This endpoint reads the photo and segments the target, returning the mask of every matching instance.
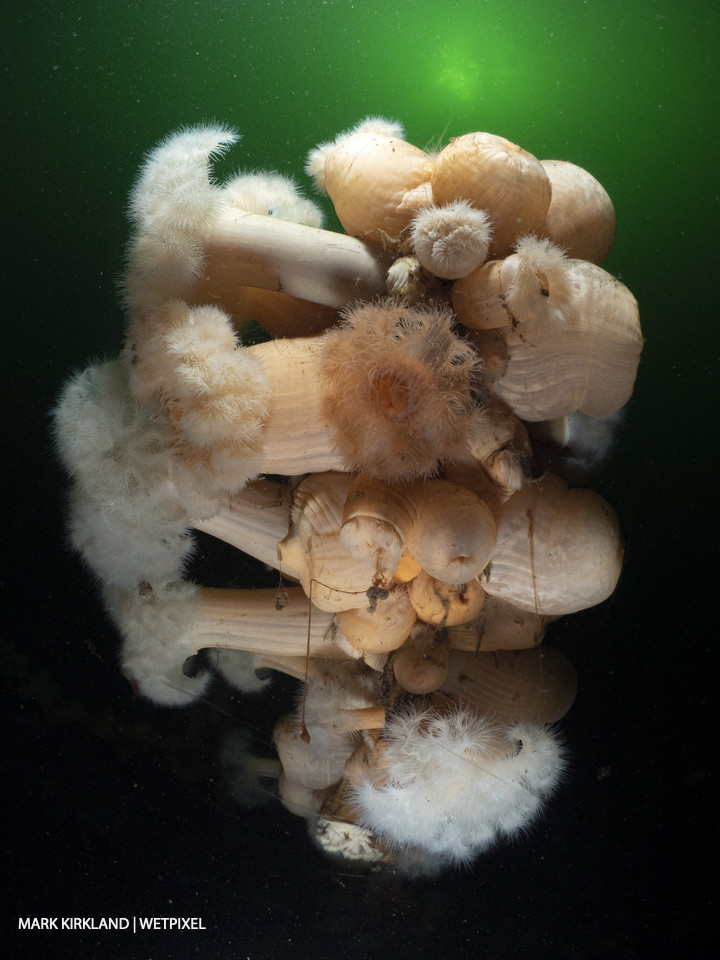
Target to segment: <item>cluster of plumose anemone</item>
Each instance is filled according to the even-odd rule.
[[[274,732],[278,797],[288,809],[307,818],[315,842],[340,857],[392,863],[423,872],[470,861],[493,843],[526,829],[561,780],[565,759],[556,727],[575,699],[575,671],[565,655],[541,643],[549,622],[604,601],[615,589],[624,553],[616,514],[587,480],[609,445],[615,421],[632,392],[642,345],[636,301],[626,287],[599,266],[614,240],[615,216],[609,196],[592,175],[568,161],[541,161],[502,137],[481,132],[459,136],[434,155],[408,143],[398,123],[371,118],[311,151],[305,166],[318,191],[328,194],[345,234],[322,229],[323,212],[284,175],[261,170],[216,183],[210,163],[238,139],[233,131],[215,124],[181,129],[148,154],[131,196],[132,233],[124,285],[128,332],[120,358],[90,366],[68,382],[54,413],[57,449],[71,479],[69,519],[72,541],[100,582],[107,610],[122,637],[121,669],[138,694],[165,705],[186,705],[204,694],[216,673],[245,693],[263,691],[269,670],[298,678],[298,710],[279,720]],[[197,529],[280,571],[282,589],[216,589],[187,577]],[[242,344],[251,321],[267,333],[265,342]]]

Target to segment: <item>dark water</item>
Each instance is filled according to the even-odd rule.
[[[6,865],[12,881],[2,899],[9,939],[23,916],[200,916],[208,930],[194,933],[22,933],[16,956],[279,958],[456,955],[495,958],[706,957],[717,884],[716,628],[712,624],[717,588],[717,315],[718,15],[713,2],[539,0],[535,2],[258,2],[8,2],[2,6],[3,330],[4,629]],[[67,371],[118,351],[124,323],[114,286],[122,268],[127,193],[143,153],[172,128],[212,118],[238,126],[244,138],[222,167],[271,167],[299,177],[307,150],[371,112],[402,119],[410,141],[425,146],[474,129],[499,133],[542,158],[565,158],[590,169],[612,195],[618,215],[617,240],[606,265],[639,299],[647,346],[620,442],[597,484],[621,515],[628,546],[624,578],[611,602],[556,625],[552,640],[569,652],[581,675],[578,702],[563,726],[573,754],[572,775],[542,822],[519,843],[493,851],[470,870],[415,886],[402,879],[339,873],[310,848],[300,822],[274,806],[247,812],[228,801],[216,757],[218,740],[226,726],[249,723],[262,741],[288,700],[282,683],[260,705],[219,694],[215,705],[170,712],[133,700],[115,666],[115,640],[85,574],[62,547],[60,477],[50,452],[46,415]],[[232,574],[243,581],[256,574],[240,567]]]

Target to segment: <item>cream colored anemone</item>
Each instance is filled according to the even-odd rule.
[[[615,589],[624,555],[617,518],[604,499],[549,472],[543,445],[560,452],[568,479],[603,455],[619,410],[631,394],[642,343],[636,302],[627,289],[597,265],[612,241],[613,207],[598,181],[572,164],[539,160],[502,137],[476,132],[457,138],[435,156],[410,144],[393,121],[372,117],[311,152],[307,170],[332,200],[348,236],[319,230],[320,212],[285,175],[253,170],[216,183],[210,161],[238,138],[222,125],[199,126],[174,133],[147,157],[131,199],[133,230],[124,291],[130,322],[121,360],[94,366],[71,380],[55,413],[57,448],[71,479],[72,541],[101,582],[106,607],[122,638],[120,666],[137,693],[164,705],[186,705],[205,694],[214,674],[246,695],[261,693],[272,669],[303,682],[294,711],[276,725],[278,793],[287,808],[309,819],[319,845],[346,857],[435,867],[461,863],[531,823],[561,777],[563,753],[551,728],[573,704],[578,679],[567,657],[541,642],[553,619],[598,604]],[[215,588],[183,580],[193,530],[220,539],[279,573],[273,589]],[[241,337],[251,320],[263,325],[272,338],[246,346]]]

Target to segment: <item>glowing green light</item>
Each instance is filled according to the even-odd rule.
[[[436,76],[436,83],[441,92],[463,100],[467,100],[478,95],[481,88],[481,72],[479,64],[467,61],[455,63],[448,62],[443,65]]]

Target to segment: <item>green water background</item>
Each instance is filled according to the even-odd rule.
[[[44,363],[44,381],[83,361],[88,354],[115,352],[123,329],[114,284],[122,265],[126,196],[144,151],[176,127],[213,118],[236,126],[244,136],[222,168],[272,168],[294,175],[309,189],[302,167],[308,149],[372,112],[403,120],[410,140],[423,147],[475,129],[499,133],[542,158],[565,158],[588,168],[612,194],[618,217],[617,239],[605,267],[625,281],[640,301],[647,346],[625,436],[634,451],[633,488],[656,487],[673,459],[693,473],[694,500],[709,493],[708,475],[696,460],[697,444],[707,439],[714,386],[710,366],[717,357],[717,294],[710,280],[718,258],[712,230],[718,214],[717,11],[710,0],[668,3],[652,0],[516,0],[512,2],[399,0],[390,4],[342,0],[236,0],[232,2],[11,2],[2,6],[2,44],[10,53],[3,67],[5,127],[3,157],[8,190],[4,202],[10,249],[4,268],[20,312],[9,326],[12,356],[35,378]],[[29,357],[22,343],[30,328],[40,353]]]
[[[621,823],[607,828],[607,854],[578,850],[585,862],[561,884],[547,865],[547,892],[510,887],[525,911],[516,936],[524,946],[585,924],[588,941],[572,955],[566,943],[547,956],[641,956],[626,951],[659,933],[679,938],[703,912],[656,907],[652,897],[611,901],[616,929],[605,929],[607,885],[574,899],[573,888],[621,860],[639,830],[639,851],[629,868],[636,890],[649,883],[669,899],[688,886],[696,869],[687,862],[663,879],[672,854],[650,854],[656,822],[679,822],[676,796],[681,795],[684,830],[704,844],[703,791],[710,775],[699,758],[714,701],[706,688],[717,643],[702,614],[716,589],[718,349],[718,12],[714,0],[665,3],[660,0],[474,0],[369,2],[342,0],[67,2],[5,1],[0,12],[3,206],[3,387],[6,568],[3,581],[6,618],[30,665],[67,685],[89,629],[98,640],[97,600],[59,544],[60,483],[47,436],[47,411],[68,371],[118,351],[124,324],[116,292],[127,234],[126,198],[143,154],[179,125],[213,119],[235,125],[244,138],[219,169],[272,168],[293,175],[310,190],[301,168],[308,149],[371,113],[402,119],[410,141],[428,147],[465,132],[488,129],[518,143],[539,157],[568,159],[592,171],[614,199],[618,221],[617,239],[606,264],[638,297],[647,344],[621,436],[598,484],[620,513],[629,548],[623,582],[600,627],[582,616],[562,627],[581,675],[580,699],[567,724],[571,743],[635,777],[631,802],[620,792],[607,809],[629,802]],[[423,900],[422,917],[406,901],[400,913],[444,931],[454,911],[447,893]],[[462,911],[474,943],[494,944],[494,957],[527,955],[498,949],[492,918]],[[307,906],[282,916],[283,942],[313,916]],[[579,757],[577,778],[592,797],[601,789]],[[480,867],[487,884],[503,864]],[[555,918],[541,931],[546,900]],[[85,687],[73,694],[83,702],[93,697]],[[263,955],[253,927],[254,959]],[[374,904],[389,931],[393,920]],[[335,889],[337,910],[349,905]]]

